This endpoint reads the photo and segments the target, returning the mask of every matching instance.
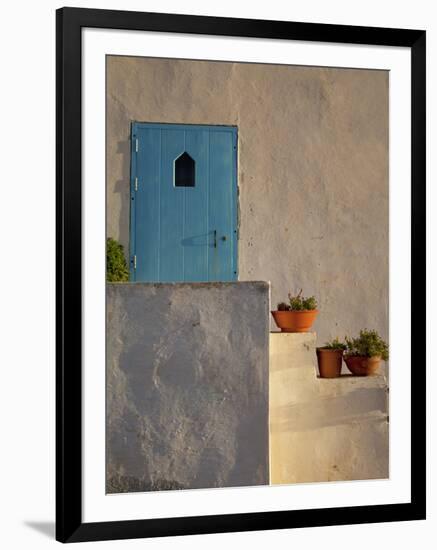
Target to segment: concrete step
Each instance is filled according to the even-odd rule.
[[[270,483],[275,484],[340,480],[371,479],[387,478],[389,461],[388,422],[388,381],[383,367],[380,374],[368,377],[342,376],[336,379],[323,379],[318,376],[315,333],[270,333],[269,395],[270,469]]]

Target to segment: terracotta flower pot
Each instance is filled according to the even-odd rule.
[[[378,370],[380,365],[381,360],[380,356],[369,357],[361,356],[347,356],[347,354],[344,358],[346,364],[351,373],[357,376],[367,376],[375,374]]]
[[[317,316],[319,310],[291,311],[278,311],[280,310],[271,312],[278,327],[282,332],[295,333],[307,332],[309,331]]]
[[[316,351],[317,357],[320,376],[322,378],[335,378],[340,376],[341,372],[343,354],[343,350],[337,349],[317,348]]]

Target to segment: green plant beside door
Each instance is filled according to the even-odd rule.
[[[106,278],[108,282],[125,282],[129,281],[129,272],[124,254],[124,250],[122,245],[112,238],[107,238],[106,255]]]

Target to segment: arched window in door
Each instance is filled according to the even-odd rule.
[[[195,162],[187,152],[183,152],[175,161],[174,180],[175,187],[195,187]]]

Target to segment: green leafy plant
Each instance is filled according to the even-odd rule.
[[[313,310],[317,309],[317,301],[314,296],[306,297],[302,297],[302,288],[298,294],[294,296],[289,293],[288,296],[289,302],[288,304],[284,302],[279,303],[277,307],[278,311],[304,311]]]
[[[297,295],[292,296],[290,292],[288,295],[289,301],[289,306],[290,310],[295,311],[315,310],[317,307],[317,302],[315,296],[306,297],[302,296],[302,288]]]
[[[354,338],[345,338],[347,347],[346,354],[352,356],[372,357],[379,356],[384,360],[387,361],[389,357],[389,351],[387,343],[380,337],[376,330],[363,329],[360,332],[358,337]]]
[[[337,336],[336,338],[324,344],[323,349],[339,350],[343,350],[343,351],[347,349],[347,345],[339,340]]]
[[[124,282],[129,280],[129,273],[123,250],[123,246],[112,238],[107,238],[106,258],[106,262],[107,282]]]

